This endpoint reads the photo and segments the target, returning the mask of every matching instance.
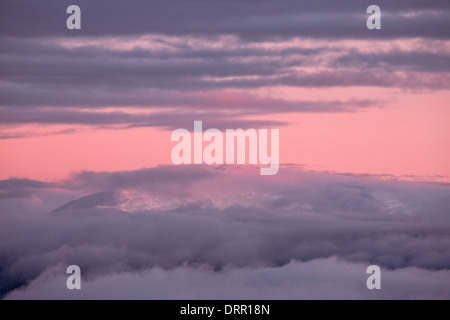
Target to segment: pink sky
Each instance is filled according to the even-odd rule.
[[[447,62],[450,45],[446,39],[413,38],[373,39],[349,35],[341,39],[293,37],[251,42],[224,33],[215,37],[144,34],[95,37],[58,37],[18,40],[31,47],[36,46],[46,54],[32,56],[20,46],[10,48],[15,54],[4,54],[3,66],[18,65],[22,67],[8,71],[0,83],[8,96],[0,107],[0,117],[7,119],[0,123],[0,153],[0,180],[15,177],[52,181],[80,171],[110,171],[131,170],[171,163],[171,149],[176,143],[170,141],[171,131],[165,128],[176,126],[193,131],[193,119],[184,119],[186,115],[202,121],[204,130],[215,126],[206,119],[226,123],[231,130],[239,128],[238,121],[280,121],[289,125],[280,125],[280,162],[301,164],[310,170],[393,175],[403,178],[450,182],[450,117]],[[353,101],[368,101],[368,105],[348,106]],[[140,122],[137,112],[150,121]],[[308,109],[304,102],[318,103]],[[224,50],[231,57],[221,56]],[[5,138],[16,134],[21,137]]]
[[[446,102],[450,100],[450,93],[446,91],[427,93],[397,92],[395,101],[381,108],[371,108],[352,113],[322,113],[280,114],[270,118],[292,123],[280,128],[280,163],[296,163],[305,164],[307,169],[317,170],[358,173],[404,175],[416,175],[428,180],[450,181],[450,135],[449,131],[450,111]],[[0,169],[0,178],[21,177],[44,180],[62,179],[71,173],[84,170],[103,171],[129,170],[171,163],[170,152],[175,143],[170,141],[171,131],[157,128],[139,128],[118,130],[88,128],[80,126],[71,126],[75,131],[71,133],[36,136],[25,138],[0,140],[0,149],[6,157],[2,157]],[[62,126],[50,126],[40,127],[24,125],[17,129],[22,132],[56,131],[61,130]],[[292,89],[281,89],[278,94],[293,95]],[[313,89],[303,94],[312,99],[316,94]],[[186,129],[192,131],[193,123],[186,123]],[[330,94],[338,95],[338,89],[330,90]],[[204,130],[209,129],[208,122],[203,122]],[[437,179],[434,175],[441,175],[445,177]]]

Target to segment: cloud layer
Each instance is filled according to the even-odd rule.
[[[135,1],[131,4],[118,1],[81,1],[77,4],[82,8],[83,26],[80,32],[68,31],[65,26],[65,9],[70,2],[49,0],[33,3],[18,1],[1,1],[0,90],[0,126],[36,124],[132,127],[143,126],[177,128],[184,119],[203,117],[220,129],[235,123],[248,127],[288,124],[244,118],[256,114],[264,116],[287,112],[353,112],[365,108],[383,106],[387,99],[369,99],[362,93],[352,99],[324,98],[313,100],[255,94],[255,90],[271,91],[280,87],[302,89],[340,87],[344,89],[367,87],[418,90],[447,90],[450,82],[448,74],[449,56],[448,40],[450,27],[447,19],[450,7],[440,1],[410,1],[406,4],[379,1],[383,14],[383,29],[371,33],[365,26],[367,1],[323,1],[319,3],[296,1],[260,1],[256,7],[253,1],[174,1],[169,4],[162,1]],[[6,138],[17,138],[23,135],[2,135]],[[145,114],[135,114],[136,106]],[[121,108],[111,112],[110,107]]]
[[[259,1],[257,7],[252,0],[230,1],[215,0],[211,1],[171,1],[170,6],[164,1],[134,1],[130,4],[119,1],[95,1],[81,0],[76,3],[83,9],[83,25],[88,36],[127,35],[136,35],[148,33],[184,36],[189,35],[214,36],[225,34],[236,35],[247,40],[256,40],[269,37],[282,37],[307,36],[329,38],[356,38],[367,37],[367,30],[359,27],[367,18],[366,9],[373,2],[353,0],[340,1],[326,0],[319,2],[303,2],[284,0],[275,2],[268,0]],[[385,38],[412,37],[448,38],[449,23],[446,15],[450,9],[447,3],[437,0],[424,2],[416,0],[406,3],[381,0],[376,3],[388,14],[383,23],[388,31],[373,35]],[[70,33],[60,25],[67,18],[62,14],[71,3],[67,1],[48,0],[37,3],[9,0],[2,2],[2,35],[26,37],[62,36]],[[36,23],[46,21],[37,28]]]
[[[109,287],[139,277],[162,284],[168,276],[190,274],[203,278],[195,292],[162,292],[159,297],[199,297],[210,294],[224,281],[239,282],[245,287],[249,280],[256,281],[241,293],[245,298],[255,292],[255,287],[265,287],[260,296],[267,298],[285,297],[281,284],[270,285],[271,277],[289,279],[294,269],[304,274],[310,284],[290,284],[287,292],[295,292],[300,297],[308,297],[307,285],[316,286],[317,293],[310,292],[310,297],[316,297],[329,285],[335,289],[353,285],[365,277],[364,266],[376,264],[389,271],[387,279],[402,278],[397,282],[385,279],[386,288],[394,288],[374,297],[380,298],[397,297],[429,297],[448,298],[448,293],[434,279],[444,276],[450,266],[450,235],[449,188],[443,185],[381,180],[371,177],[358,177],[308,172],[296,169],[285,169],[278,178],[266,183],[251,167],[248,172],[200,167],[183,168],[161,167],[132,172],[102,173],[82,173],[54,187],[55,196],[82,190],[103,191],[70,203],[51,213],[24,213],[12,211],[14,198],[2,202],[0,251],[3,256],[1,270],[3,296],[17,287],[32,283],[22,291],[14,292],[13,297],[46,297],[46,288],[55,288],[56,280],[45,275],[46,270],[77,263],[81,268],[88,290],[85,297],[109,297],[100,288]],[[310,270],[317,270],[315,264],[321,265],[328,276],[323,289],[316,273],[309,275]],[[414,280],[418,291],[413,293],[402,281],[421,274],[428,280]],[[31,194],[24,192],[20,203],[24,205],[26,198],[39,199],[39,191]],[[338,272],[346,269],[360,270],[347,279]],[[348,291],[348,298],[355,297],[364,290],[358,287]],[[156,292],[142,290],[143,297],[156,297]],[[339,291],[330,291],[325,297],[336,297]],[[16,183],[27,192],[29,183]],[[187,287],[186,283],[179,282],[173,289]],[[222,293],[224,297],[232,294],[232,287]],[[258,279],[258,273],[269,275]],[[428,284],[420,289],[420,281]],[[207,285],[210,278],[215,284]],[[366,292],[360,297],[369,297]]]
[[[293,261],[279,268],[263,267],[252,269],[245,268],[237,269],[225,269],[221,274],[206,267],[195,268],[182,266],[169,270],[153,268],[137,274],[128,272],[108,275],[82,283],[82,291],[68,290],[64,287],[66,278],[61,276],[65,271],[63,266],[57,266],[45,271],[24,290],[17,290],[8,295],[5,299],[34,299],[38,296],[42,299],[97,299],[101,297],[105,299],[225,299],[233,300],[240,299],[256,300],[263,299],[282,299],[286,300],[309,299],[443,299],[450,297],[449,280],[449,270],[435,272],[414,268],[395,270],[382,269],[382,290],[368,290],[365,286],[367,265],[344,262],[332,257],[305,262]]]

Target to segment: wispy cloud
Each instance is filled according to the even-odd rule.
[[[216,127],[225,128],[231,122],[250,126],[283,125],[287,122],[248,121],[244,115],[269,115],[286,112],[345,112],[380,106],[385,102],[359,95],[350,100],[329,99],[305,100],[256,95],[252,91],[284,87],[299,89],[314,89],[367,87],[424,90],[447,90],[450,83],[448,72],[448,5],[438,1],[410,1],[407,6],[382,0],[379,4],[383,9],[383,29],[371,34],[365,27],[367,1],[328,1],[319,3],[284,1],[260,1],[256,7],[252,1],[175,1],[170,3],[137,1],[130,5],[118,1],[77,3],[83,10],[83,29],[76,35],[68,31],[63,22],[68,1],[42,1],[35,3],[16,1],[3,1],[1,5],[0,87],[1,125],[60,124],[103,126],[116,125],[125,127],[158,126],[172,129],[180,126],[180,119],[190,119],[189,114],[198,114],[210,120]],[[155,109],[160,113],[144,116],[121,112],[96,113],[86,112],[85,108],[105,108],[110,107]],[[6,134],[5,138],[14,138],[15,134]],[[69,107],[73,110],[60,110]]]

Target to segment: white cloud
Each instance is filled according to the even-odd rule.
[[[216,272],[205,266],[194,267],[182,266],[169,270],[154,268],[133,273],[125,272],[103,275],[90,280],[82,281],[82,290],[67,290],[66,285],[66,277],[62,266],[54,267],[43,273],[26,287],[11,292],[5,299],[173,299],[448,299],[450,295],[450,270],[434,271],[412,268],[390,270],[382,269],[381,274],[382,290],[369,290],[366,286],[366,264],[344,262],[333,257],[326,259],[320,259],[307,262],[292,261],[288,264],[280,267],[240,268],[226,268],[220,272]]]

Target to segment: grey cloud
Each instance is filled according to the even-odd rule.
[[[171,270],[157,268],[147,269],[138,274],[126,272],[102,276],[82,282],[82,290],[67,290],[61,284],[65,284],[64,265],[48,269],[28,286],[14,291],[8,295],[6,299],[170,299],[227,299],[231,300],[242,299],[283,299],[288,300],[311,299],[447,299],[450,295],[449,270],[435,272],[414,268],[391,270],[382,269],[382,290],[367,290],[365,286],[367,265],[347,262],[332,257],[327,259],[319,259],[303,263],[294,260],[284,266],[277,268],[264,267],[254,268],[227,269],[221,273],[215,272],[207,267],[196,268],[181,266]]]
[[[171,35],[191,35],[214,36],[226,34],[237,35],[244,39],[259,40],[270,37],[279,38],[302,36],[331,38],[402,37],[415,37],[448,38],[449,22],[446,18],[449,7],[444,1],[422,1],[394,2],[381,0],[376,3],[388,14],[384,19],[382,32],[369,34],[365,28],[366,8],[372,3],[368,1],[323,1],[319,2],[299,1],[260,1],[256,4],[252,1],[173,1],[135,1],[128,3],[118,1],[96,2],[80,0],[76,3],[83,9],[83,30],[76,34],[65,29],[66,7],[72,3],[68,1],[50,1],[31,2],[17,1],[1,1],[1,34],[9,36],[30,37],[90,35],[89,36],[142,34],[147,33]],[[414,17],[399,16],[399,13],[416,12]]]
[[[60,82],[83,86],[88,85],[118,85],[128,87],[156,86],[160,82],[175,78],[183,79],[187,77],[195,78],[208,77],[223,78],[233,76],[237,77],[250,76],[265,76],[274,74],[276,70],[283,67],[282,62],[267,61],[264,65],[257,63],[225,60],[218,64],[213,61],[197,61],[157,60],[135,61],[107,59],[72,59],[64,61],[58,61],[46,58],[41,59],[37,58],[25,59],[3,57],[0,77],[4,80],[15,82],[38,82],[43,84]],[[17,72],[20,65],[21,73]]]
[[[7,63],[8,58],[1,61],[5,66],[0,73],[4,80],[0,89],[0,105],[5,107],[24,106],[90,107],[135,106],[160,108],[167,107],[204,110],[219,109],[234,109],[244,113],[250,110],[281,112],[328,112],[353,111],[360,107],[380,105],[377,101],[356,100],[352,101],[323,101],[313,102],[303,101],[297,102],[280,99],[258,98],[249,95],[240,97],[237,101],[227,101],[219,97],[216,91],[230,89],[250,89],[273,86],[312,87],[318,88],[360,86],[393,87],[415,89],[447,89],[450,81],[449,75],[436,72],[423,74],[409,69],[419,69],[429,72],[431,67],[425,67],[423,62],[415,65],[413,61],[400,63],[394,69],[393,64],[403,56],[394,55],[385,62],[381,59],[372,60],[369,54],[368,61],[379,61],[370,68],[364,68],[368,64],[356,56],[356,64],[361,68],[348,68],[350,58],[342,57],[336,69],[311,72],[294,71],[289,68],[289,58],[284,62],[266,63],[264,59],[253,63],[253,67],[243,62],[231,62],[235,67],[230,67],[227,62],[181,62],[181,66],[168,60],[164,62],[165,67],[161,67],[162,62],[152,61],[147,73],[144,61],[142,66],[136,61],[130,65],[120,60],[105,62],[103,67],[99,66],[96,59],[88,60],[89,68],[80,61],[73,64],[62,60],[60,65],[53,60],[54,70],[49,72],[45,61],[35,61]],[[92,114],[90,122],[101,121],[108,122],[117,115],[106,115],[104,119],[99,119],[100,115]],[[5,119],[18,118],[21,112],[7,109]],[[55,112],[54,116],[34,114],[38,118],[48,118],[50,123],[61,112]],[[33,112],[23,110],[22,114],[30,121]],[[434,62],[435,72],[445,59],[441,54],[442,62]],[[89,113],[74,114],[73,121],[88,114]],[[240,77],[244,74],[258,74],[258,77]],[[123,114],[123,122],[133,116]],[[427,60],[433,59],[433,54],[427,54]],[[309,61],[306,65],[313,65],[314,61]],[[227,74],[234,78],[222,78]],[[154,67],[160,71],[150,71]],[[209,74],[213,79],[205,78]],[[283,60],[280,55],[276,60]],[[280,63],[287,66],[280,68]],[[322,63],[336,63],[326,61]]]
[[[292,259],[305,261],[335,255],[347,261],[381,265],[387,268],[395,269],[413,266],[430,270],[445,270],[449,267],[448,252],[448,226],[409,223],[402,219],[372,219],[368,221],[352,218],[329,217],[329,221],[321,216],[312,217],[299,214],[295,217],[291,215],[276,215],[254,210],[236,208],[232,211],[217,213],[185,209],[181,212],[170,212],[127,215],[113,210],[105,210],[74,212],[45,219],[41,223],[29,217],[33,230],[19,226],[17,222],[9,221],[8,226],[20,234],[27,229],[29,240],[19,241],[9,231],[3,231],[2,252],[6,245],[14,247],[14,255],[7,255],[11,262],[4,265],[4,275],[10,279],[33,279],[49,266],[60,264],[67,265],[75,263],[81,267],[87,280],[115,272],[137,272],[157,266],[170,269],[185,264],[194,267],[205,264],[219,272],[228,266],[234,268],[266,266],[277,267],[285,265]],[[36,234],[39,235],[39,246],[32,245],[33,252],[26,255],[25,245],[28,249]]]
[[[211,178],[220,173],[218,172],[209,170],[201,166],[197,166],[191,167],[186,165],[174,166],[161,165],[157,167],[130,171],[106,172],[93,172],[87,171],[79,173],[73,174],[70,179],[64,183],[79,185],[86,187],[93,187],[114,190],[134,188],[144,185],[150,186],[154,189],[160,188],[164,185],[170,185],[175,184],[185,188],[195,181]]]
[[[59,124],[107,127],[113,127],[117,129],[125,129],[135,127],[160,127],[171,129],[191,127],[194,120],[202,120],[208,127],[221,129],[234,128],[282,127],[287,122],[272,120],[250,120],[247,116],[288,112],[355,112],[362,108],[379,107],[383,106],[384,101],[365,99],[309,101],[288,101],[283,99],[261,98],[247,94],[234,94],[224,98],[214,93],[206,94],[182,94],[178,92],[159,91],[146,94],[138,93],[130,98],[126,102],[128,106],[135,104],[144,111],[144,108],[164,108],[168,110],[146,113],[132,113],[113,111],[100,112],[81,110],[72,108],[80,106],[101,108],[103,102],[112,101],[109,105],[121,107],[121,103],[126,101],[124,96],[111,93],[96,92],[89,96],[80,95],[74,92],[73,94],[59,93],[40,94],[36,92],[21,93],[5,89],[6,94],[15,102],[7,107],[0,108],[0,125],[7,126],[18,124]],[[2,139],[8,139],[19,138],[33,135],[29,132],[14,132],[3,134]],[[60,103],[57,108],[39,107],[43,102],[41,97],[48,97],[50,103]],[[73,129],[52,132],[58,134],[72,133]],[[39,102],[33,99],[34,95],[39,96]]]
[[[1,267],[2,284],[1,293],[5,294],[38,278],[46,269],[58,265],[79,264],[89,282],[120,272],[138,273],[153,268],[173,269],[184,265],[196,269],[204,266],[223,276],[227,270],[268,268],[281,268],[294,259],[303,262],[334,256],[349,263],[364,264],[378,264],[384,268],[400,270],[411,267],[422,269],[429,275],[446,270],[450,267],[449,252],[450,245],[448,200],[450,196],[448,186],[398,181],[383,181],[368,177],[356,177],[310,172],[285,168],[279,172],[279,178],[268,180],[256,174],[231,168],[195,166],[189,167],[164,167],[128,172],[106,173],[86,172],[73,176],[70,180],[59,182],[59,188],[89,192],[109,190],[113,193],[95,194],[69,203],[51,214],[11,212],[0,203],[2,210],[0,217],[0,252],[4,258]]]
[[[114,48],[108,48],[104,46],[95,46],[102,43],[93,41],[90,45],[78,46],[76,48],[64,47],[59,44],[57,39],[31,39],[3,38],[0,48],[0,53],[6,57],[12,58],[10,55],[20,56],[25,62],[27,57],[65,58],[80,59],[104,57],[112,59],[122,59],[126,60],[139,59],[138,61],[144,62],[154,60],[193,59],[202,59],[211,60],[219,62],[223,59],[238,58],[267,57],[288,56],[307,57],[319,54],[328,49],[326,46],[318,47],[303,47],[291,46],[279,48],[252,47],[245,43],[242,43],[233,38],[228,40],[232,46],[208,47],[202,46],[198,47],[198,44],[188,42],[184,43],[167,41],[163,38],[152,38],[153,41],[164,44],[164,48],[134,48],[118,50]],[[197,40],[210,41],[215,39],[193,38]],[[116,38],[119,41],[123,38]],[[85,40],[93,40],[89,38]]]
[[[123,127],[158,126],[172,129],[183,126],[182,120],[202,116],[214,127],[225,128],[232,122],[239,126],[259,127],[264,125],[279,126],[285,124],[273,121],[250,121],[241,119],[246,115],[286,112],[343,112],[356,111],[360,108],[380,106],[383,102],[365,100],[339,101],[289,101],[281,99],[262,99],[246,95],[230,102],[216,97],[228,89],[242,90],[278,86],[316,88],[362,86],[413,89],[448,89],[450,77],[444,73],[447,56],[439,52],[411,53],[392,51],[388,53],[363,55],[356,51],[347,52],[334,46],[299,47],[291,46],[281,49],[254,48],[232,36],[232,46],[204,47],[197,48],[195,43],[163,40],[165,35],[176,35],[177,22],[171,22],[168,34],[162,30],[170,19],[156,20],[162,31],[157,33],[165,49],[142,49],[118,50],[90,45],[74,48],[63,47],[53,33],[45,33],[54,21],[50,18],[42,28],[33,28],[36,38],[20,33],[32,25],[32,19],[16,30],[18,34],[9,26],[32,12],[27,10],[20,11],[22,2],[3,2],[5,17],[1,22],[6,24],[1,42],[0,101],[3,125],[31,123],[56,124],[84,124],[98,126],[119,126]],[[125,22],[136,8],[149,6],[166,14],[173,10],[195,16],[203,11],[193,9],[202,7],[223,9],[204,16],[207,22],[214,22],[215,26],[233,21],[232,26],[239,27],[235,20],[255,24],[249,34],[231,33],[240,36],[256,36],[262,27],[265,34],[296,22],[289,15],[297,5],[303,14],[312,13],[312,17],[306,16],[300,20],[311,28],[325,16],[331,15],[330,25],[337,16],[359,12],[360,2],[323,5],[288,2],[262,2],[258,5],[244,1],[231,5],[225,1],[191,2],[187,11],[182,10],[187,4],[183,1],[175,4],[178,8],[157,3],[138,2],[120,10],[124,3],[107,4],[105,11],[120,12]],[[138,116],[126,113],[112,112],[100,114],[87,112],[40,109],[35,107],[121,107],[176,108],[174,115],[172,110],[147,116]],[[433,9],[449,9],[441,2],[413,3],[406,7],[386,2],[392,13],[418,13],[413,17],[418,24],[424,15],[434,21],[440,21]],[[46,9],[50,17],[66,4],[52,1],[38,4],[27,3],[37,17]],[[89,24],[91,14],[99,9],[99,2],[89,2],[85,22]],[[192,32],[189,36],[198,41],[219,41],[202,33]],[[28,136],[26,132],[2,135],[6,139]],[[115,36],[138,35],[129,30],[121,23],[125,31]],[[197,27],[205,20],[196,19],[197,23],[187,25]],[[261,17],[267,18],[267,26],[261,26]],[[322,67],[313,72],[307,71],[312,66]],[[89,32],[87,40],[96,41]],[[17,106],[35,108],[17,110]],[[387,14],[387,25],[392,17]],[[137,21],[134,17],[130,27]],[[14,15],[17,10],[22,14]],[[235,112],[231,114],[223,110]]]
[[[34,180],[26,179],[20,179],[15,178],[11,179],[5,180],[0,180],[0,200],[15,198],[28,197],[34,192],[54,187],[54,184]]]
[[[85,47],[69,49],[58,48],[53,44],[45,44],[31,39],[31,47],[37,46],[51,54],[28,54],[33,49],[27,50],[12,40],[15,49],[3,50],[0,77],[4,82],[2,104],[21,104],[26,99],[41,104],[58,102],[64,105],[64,101],[81,102],[80,98],[75,100],[73,93],[96,100],[97,96],[90,86],[95,86],[99,92],[114,93],[121,101],[126,94],[131,104],[140,99],[131,96],[137,89],[169,89],[182,91],[193,90],[208,90],[228,88],[253,88],[282,85],[305,87],[352,86],[395,86],[403,88],[425,87],[440,89],[448,85],[449,79],[444,77],[442,85],[433,80],[407,81],[413,73],[404,78],[392,73],[429,71],[442,72],[442,68],[437,68],[448,60],[446,55],[438,52],[432,53],[413,53],[391,52],[387,54],[382,53],[376,58],[374,54],[363,55],[337,50],[339,57],[329,61],[328,53],[336,51],[336,48],[292,48],[273,50],[242,47],[220,50],[197,49],[187,45],[181,49],[160,51],[137,49],[123,52],[93,47]],[[367,64],[376,63],[378,67],[377,77],[368,77],[367,71],[351,64],[354,58],[357,66],[361,67],[362,61],[367,55]],[[317,71],[311,74],[294,68],[332,65],[334,69]],[[50,95],[43,95],[47,91],[60,91],[66,94],[66,98]],[[24,97],[17,97],[15,92],[30,92]],[[115,103],[113,98],[107,102]],[[31,98],[26,97],[33,94]]]

